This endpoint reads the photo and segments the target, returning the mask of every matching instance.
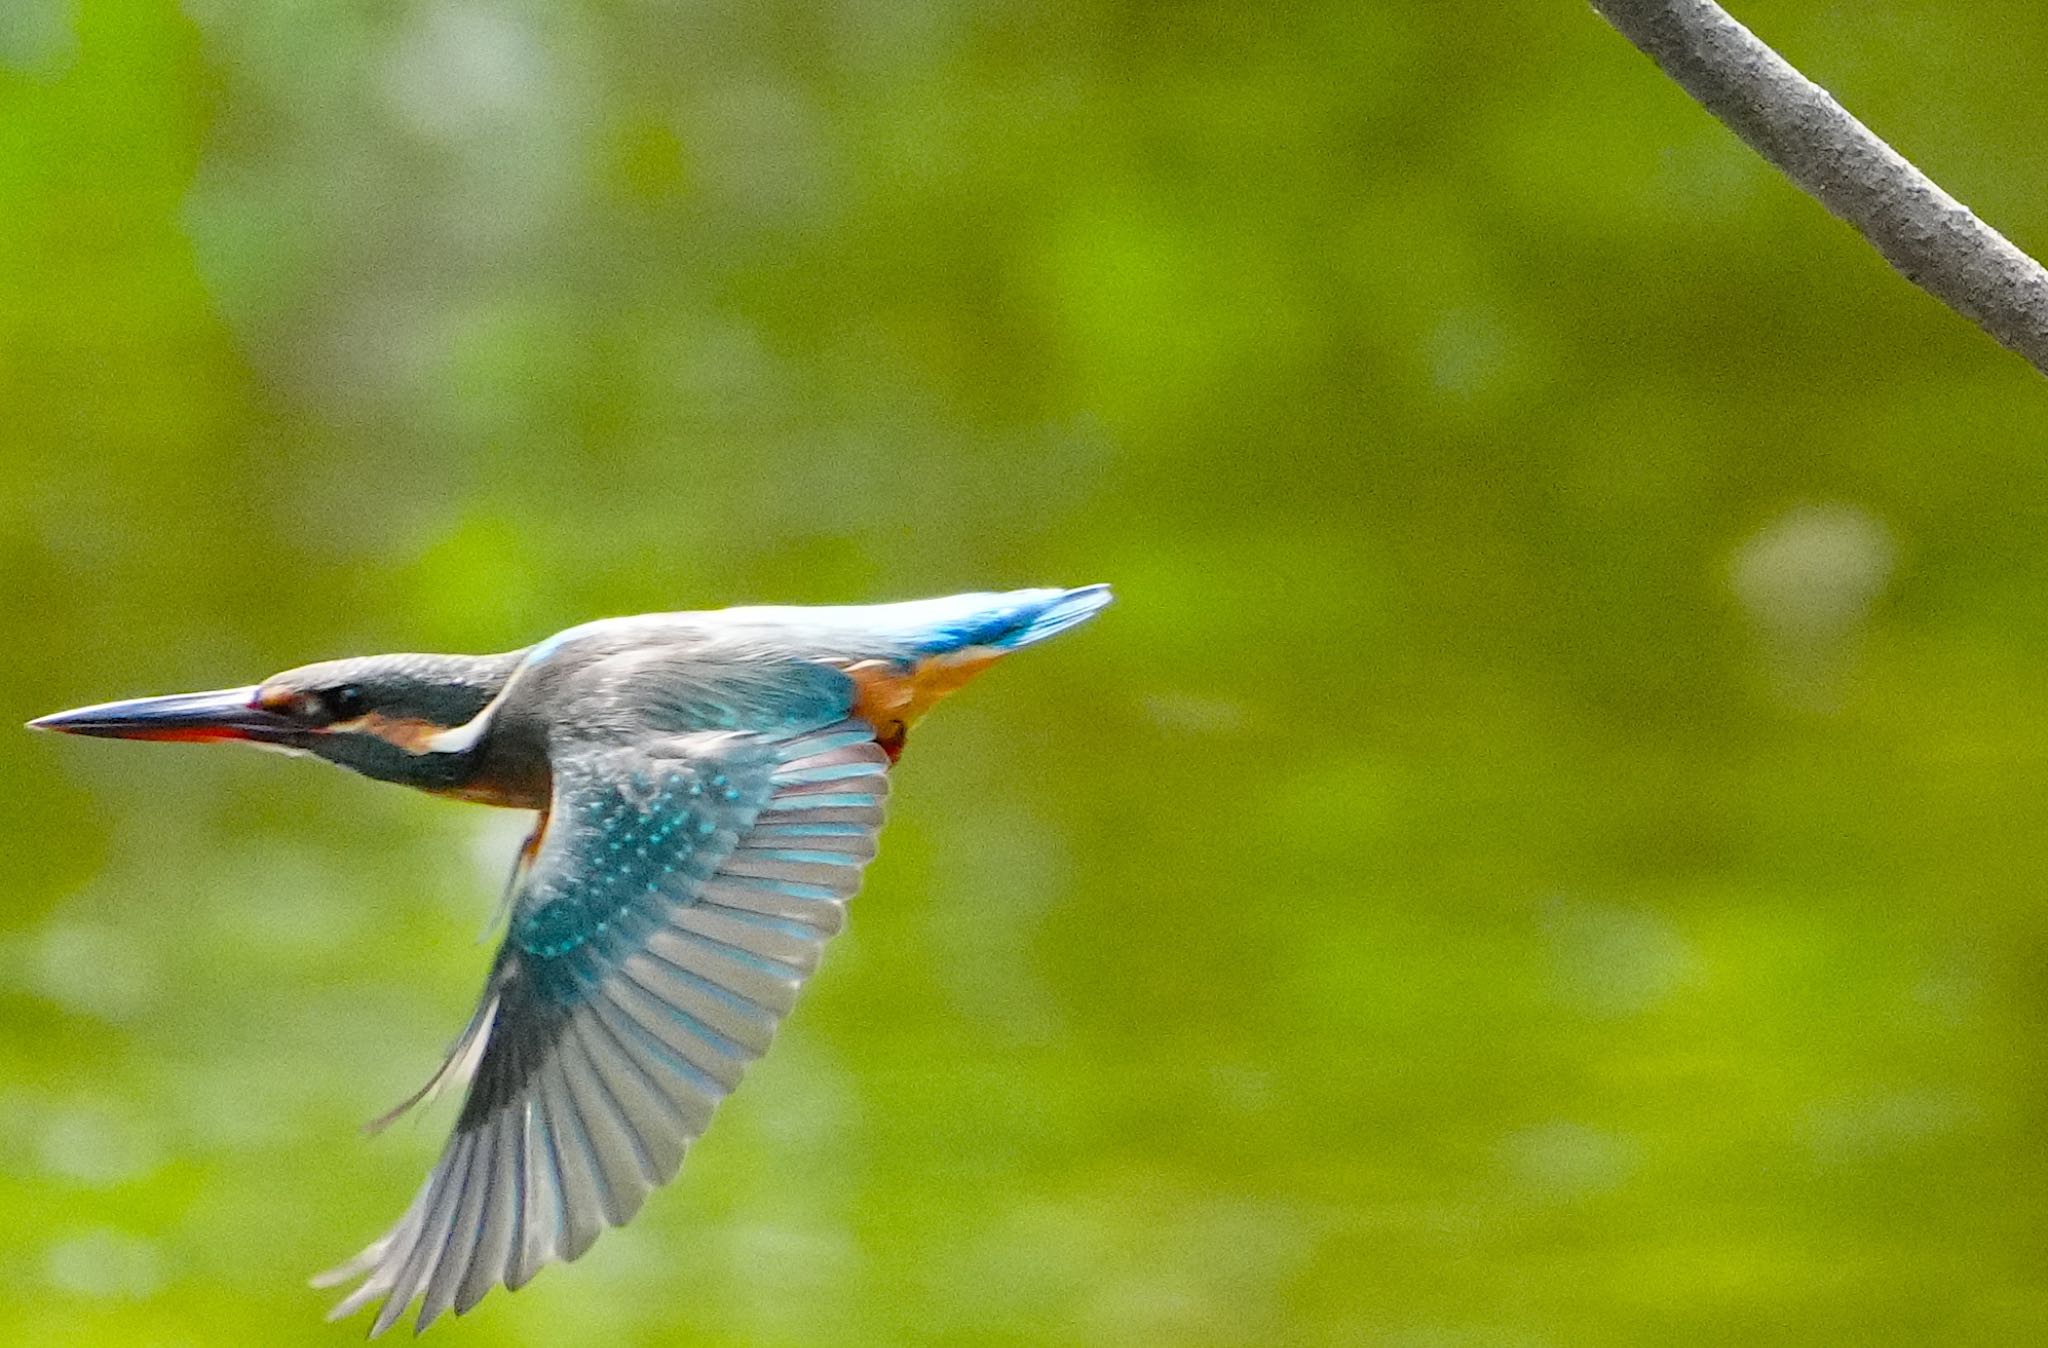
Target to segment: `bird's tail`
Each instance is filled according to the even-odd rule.
[[[892,760],[901,748],[905,731],[931,706],[1009,652],[1045,640],[1088,619],[1111,601],[1109,586],[1096,585],[1072,589],[1041,589],[967,594],[874,607],[860,612],[869,639],[879,638],[892,648],[890,659],[856,661],[847,668],[859,688],[853,713],[875,728]]]
[[[1104,584],[1071,589],[1029,589],[998,593],[973,593],[881,606],[869,610],[877,627],[907,645],[918,658],[936,657],[975,648],[1000,655],[1046,639],[1083,622],[1111,601],[1110,589]]]
[[[983,645],[1006,651],[1013,650],[1045,640],[1088,620],[1111,602],[1112,594],[1109,585],[1099,584],[1064,590],[1024,590],[994,597],[1000,607],[989,615],[986,626],[972,634],[964,644]]]

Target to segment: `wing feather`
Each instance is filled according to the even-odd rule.
[[[471,1077],[455,1136],[398,1224],[320,1283],[361,1282],[334,1310],[337,1318],[381,1300],[372,1335],[388,1329],[418,1297],[420,1328],[448,1310],[467,1312],[498,1283],[517,1289],[549,1263],[577,1259],[606,1227],[630,1221],[653,1188],[673,1177],[720,1102],[767,1046],[843,917],[882,822],[889,760],[866,724],[850,720],[776,741],[728,733],[675,737],[645,749],[612,747],[572,767],[558,767],[549,827],[516,876],[506,935],[479,1011],[434,1082]]]
[[[530,1098],[522,1103],[524,1147],[527,1158],[526,1193],[521,1236],[505,1285],[516,1290],[527,1283],[544,1265],[566,1257],[564,1250],[568,1217],[558,1145],[542,1101]]]
[[[613,1002],[593,1005],[591,1029],[606,1038],[605,1053],[614,1077],[614,1092],[647,1150],[656,1185],[673,1178],[689,1139],[700,1134],[708,1124],[712,1105],[690,1081],[687,1073],[671,1065],[672,1056]]]
[[[573,1261],[592,1245],[605,1225],[602,1207],[606,1202],[596,1150],[585,1127],[583,1117],[559,1056],[553,1056],[536,1072],[536,1100],[545,1105],[556,1145],[564,1226],[559,1257]]]
[[[636,990],[659,1004],[706,1040],[722,1056],[743,1061],[766,1052],[776,1027],[774,1012],[717,984],[643,951],[629,958],[620,968],[625,978],[614,992],[630,998]],[[717,1076],[720,1072],[707,1066]]]
[[[719,986],[736,997],[765,1010],[778,1020],[792,1008],[802,980],[791,971],[714,939],[685,932],[672,926],[660,929],[647,939],[646,949],[682,971]]]
[[[430,1180],[430,1197],[424,1215],[402,1251],[393,1250],[393,1257],[403,1255],[392,1281],[389,1295],[372,1325],[372,1337],[387,1331],[397,1320],[420,1289],[421,1281],[430,1270],[428,1251],[444,1242],[458,1188],[457,1175],[477,1141],[476,1133],[459,1134],[447,1155],[435,1169]]]
[[[804,923],[820,938],[834,935],[843,928],[845,917],[844,899],[832,891],[802,886],[797,893],[778,882],[758,882],[749,877],[712,881],[703,888],[704,903],[722,908]]]
[[[430,1259],[430,1273],[425,1279],[418,1325],[422,1330],[450,1308],[482,1232],[483,1210],[494,1171],[500,1113],[475,1134],[476,1141],[463,1165],[459,1200],[451,1211],[449,1229],[438,1250]]]
[[[557,1044],[554,1060],[563,1075],[569,1091],[569,1104],[579,1117],[584,1138],[588,1142],[598,1183],[595,1195],[606,1225],[622,1225],[636,1214],[651,1183],[646,1179],[640,1150],[580,1038],[573,1028]]]
[[[505,1108],[493,1118],[495,1137],[492,1161],[490,1199],[470,1262],[461,1280],[452,1304],[459,1315],[471,1309],[490,1288],[505,1279],[509,1260],[519,1241],[524,1197],[524,1118]]]
[[[623,978],[610,992],[609,1001],[622,1041],[642,1045],[639,1056],[650,1064],[650,1071],[674,1085],[674,1093],[685,1096],[692,1102],[689,1111],[693,1117],[701,1113],[698,1126],[708,1122],[710,1109],[739,1083],[749,1057],[741,1047],[710,1029],[687,1013],[666,1005],[648,994],[635,982]]]
[[[677,930],[786,966],[805,976],[814,971],[819,953],[814,934],[796,924],[777,924],[775,920],[699,904],[671,916],[671,925]]]

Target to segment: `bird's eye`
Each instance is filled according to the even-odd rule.
[[[322,728],[336,723],[355,720],[367,712],[367,701],[360,686],[349,684],[326,689],[300,690],[280,689],[259,699],[261,706],[292,719],[309,728]]]
[[[321,699],[329,719],[337,721],[346,721],[358,719],[367,709],[366,700],[361,687],[350,684],[327,690]]]

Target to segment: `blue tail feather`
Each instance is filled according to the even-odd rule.
[[[986,646],[1007,652],[1050,638],[1092,617],[1112,600],[1109,586],[1099,584],[1067,590],[1046,589],[956,596],[947,600],[927,601],[921,606],[942,607],[946,611],[918,615],[926,619],[918,636],[918,644],[926,653],[939,653],[971,646]]]
[[[1065,591],[1017,616],[1023,619],[1007,629],[984,639],[984,643],[1008,650],[1022,647],[1050,638],[1089,619],[1111,602],[1112,594],[1109,585],[1097,584]]]

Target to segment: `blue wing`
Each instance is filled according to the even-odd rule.
[[[549,1262],[578,1258],[604,1228],[629,1221],[651,1189],[673,1177],[715,1108],[768,1043],[843,915],[875,846],[887,789],[887,758],[867,725],[853,720],[780,740],[708,732],[557,757],[553,797],[540,844],[518,885],[506,934],[477,1014],[449,1060],[453,1072],[474,1071],[452,1139],[405,1214],[383,1237],[318,1283],[362,1279],[330,1319],[383,1299],[371,1334],[384,1332],[421,1296],[420,1329],[446,1310],[466,1311],[497,1283],[518,1288]]]

